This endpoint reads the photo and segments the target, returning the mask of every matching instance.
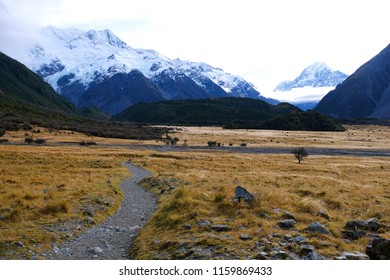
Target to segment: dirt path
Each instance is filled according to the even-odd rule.
[[[139,230],[146,222],[150,218],[156,207],[156,197],[138,184],[143,178],[151,176],[150,172],[127,163],[125,165],[133,175],[121,183],[120,186],[123,191],[123,199],[122,204],[118,211],[104,222],[95,227],[89,229],[77,237],[77,239],[68,241],[64,243],[59,247],[54,247],[52,251],[46,255],[46,259],[58,259],[62,260],[71,259],[79,260],[98,259],[110,260],[129,259],[128,255],[129,249]]]

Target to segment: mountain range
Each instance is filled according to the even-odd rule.
[[[386,119],[390,119],[390,45],[389,45],[370,60],[360,67],[342,83],[324,97],[314,109],[326,115],[338,118],[347,119],[367,118]]]
[[[279,101],[263,97],[253,85],[241,78],[204,63],[197,63],[176,59],[172,60],[153,50],[137,49],[132,48],[122,41],[109,30],[99,31],[90,30],[86,32],[76,29],[61,29],[50,26],[41,30],[40,39],[26,53],[17,58],[40,76],[47,82],[60,94],[79,108],[95,106],[105,112],[114,115],[139,102],[152,102],[164,100],[171,100],[228,97],[241,97],[261,99],[273,104]]]

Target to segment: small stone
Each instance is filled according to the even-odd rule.
[[[303,243],[307,242],[307,239],[305,237],[301,236],[297,236],[292,238],[288,241],[295,243],[300,244],[298,243]]]
[[[193,227],[189,224],[183,224],[182,227],[184,229],[189,230]]]
[[[1,215],[0,216],[0,221],[3,220],[5,220],[5,217]]]
[[[20,248],[25,248],[25,246],[22,242],[18,241],[16,241],[15,240],[14,245]]]
[[[57,246],[53,246],[53,249],[52,249],[55,254],[57,254],[60,250]]]
[[[366,260],[370,258],[365,254],[358,252],[343,252],[341,256],[344,257],[349,260]]]
[[[330,234],[332,233],[328,231],[323,225],[318,222],[314,222],[309,225],[309,227],[305,230],[312,232],[314,232],[322,234]]]
[[[288,253],[284,251],[277,251],[277,253],[272,256],[272,259],[275,260],[285,260],[290,259],[290,257]]]
[[[98,255],[103,253],[103,250],[99,247],[92,247],[94,248],[89,248],[88,250],[88,254],[89,253],[93,255]]]
[[[279,243],[279,245],[283,247],[288,245],[288,243],[283,240],[281,240],[277,243]]]
[[[245,234],[241,234],[239,238],[242,240],[251,240],[252,239],[249,235]]]
[[[296,223],[296,221],[292,219],[288,219],[284,220],[278,222],[279,227],[285,229],[289,229],[294,227]]]
[[[173,190],[177,187],[171,185],[169,186],[169,190]]]
[[[268,260],[268,255],[269,257],[268,253],[264,252],[260,252],[260,253],[254,256],[253,259],[260,260]]]
[[[285,240],[290,240],[292,237],[292,235],[290,234],[285,234],[284,237]]]
[[[325,258],[321,255],[314,251],[309,252],[304,258],[303,256],[303,259],[308,260],[324,260]]]
[[[212,223],[210,221],[206,220],[202,220],[197,222],[198,226],[202,227],[206,227],[211,226]]]
[[[310,253],[311,252],[315,251],[315,248],[313,246],[309,245],[301,245],[299,253],[301,255],[306,255]]]
[[[228,225],[222,224],[217,224],[219,225],[215,225],[211,226],[211,229],[219,232],[226,231],[230,231],[231,229]]]

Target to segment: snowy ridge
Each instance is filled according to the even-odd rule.
[[[148,88],[157,87],[153,92],[167,99],[174,98],[199,98],[228,96],[257,98],[274,103],[278,101],[262,97],[254,86],[238,76],[226,73],[221,69],[210,66],[205,63],[185,61],[178,59],[172,60],[154,50],[136,49],[130,47],[109,30],[97,31],[93,30],[85,31],[74,29],[61,29],[51,26],[41,30],[40,39],[21,57],[16,58],[42,77],[59,93],[63,95],[78,106],[77,101],[83,98],[83,92],[98,84],[103,83],[117,74],[124,74],[129,75],[133,70],[137,70],[152,83]],[[126,98],[122,84],[122,98],[127,100],[128,105],[132,105],[131,96]],[[117,94],[118,90],[113,88],[111,96]],[[135,94],[130,89],[127,95]],[[188,84],[191,79],[195,84]],[[190,87],[191,91],[182,90]],[[198,85],[198,90],[193,86]]]

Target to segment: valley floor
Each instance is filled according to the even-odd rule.
[[[140,232],[128,256],[139,259],[232,259],[269,258],[303,258],[312,252],[327,259],[346,258],[344,251],[357,257],[364,252],[372,234],[390,237],[388,229],[383,227],[356,240],[345,237],[346,223],[356,219],[366,220],[374,217],[381,224],[390,225],[390,196],[388,179],[390,174],[390,129],[386,127],[366,126],[352,127],[345,132],[320,132],[228,130],[212,128],[179,127],[169,136],[179,138],[176,148],[156,141],[134,141],[91,137],[67,131],[47,131],[43,128],[35,128],[35,132],[8,132],[2,137],[9,140],[8,144],[0,145],[0,232],[1,259],[43,259],[54,245],[77,236],[88,228],[100,223],[116,212],[122,199],[119,183],[128,175],[122,161],[129,161],[152,172],[154,176],[143,181],[144,186],[159,195],[157,210]],[[252,205],[234,202],[234,190],[239,184],[255,196],[256,202]],[[309,150],[309,157],[299,165],[290,151],[299,145]],[[23,141],[27,134],[32,137],[46,139],[46,145],[25,145]],[[312,232],[309,228],[314,221],[320,223],[329,233]],[[221,142],[221,150],[206,147],[208,141]],[[329,154],[316,151],[351,151],[352,154]],[[83,141],[92,141],[98,144],[87,147],[78,145]],[[247,151],[264,148],[271,153],[252,153]],[[284,220],[294,220],[292,227],[284,227]],[[243,142],[247,147],[240,147]]]

